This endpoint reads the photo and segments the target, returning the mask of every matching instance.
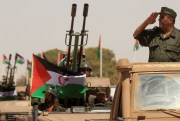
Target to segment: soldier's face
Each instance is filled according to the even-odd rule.
[[[81,68],[81,73],[84,74],[86,74],[87,77],[91,76],[90,75],[91,70],[87,68],[83,68],[82,70]]]
[[[98,94],[97,97],[99,100],[104,101],[105,101],[105,94]]]
[[[168,16],[170,15],[164,14],[160,14],[159,19],[159,26],[161,29],[165,29],[171,25],[172,23],[172,17]]]

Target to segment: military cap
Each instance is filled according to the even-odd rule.
[[[82,62],[82,64],[80,66],[80,68],[88,68],[92,70],[92,68],[88,61],[86,61]]]
[[[53,94],[51,95],[57,96],[56,89],[52,86],[48,86],[46,90],[44,91],[43,92],[43,93],[47,92]]]
[[[105,94],[103,95],[107,94],[103,91],[99,91],[101,92],[97,92],[97,94]]]
[[[162,6],[161,11],[159,14],[163,13],[166,14],[170,15],[171,16],[175,19],[177,15],[175,11],[174,10],[167,7],[163,7]]]
[[[97,94],[106,94],[105,91],[105,90],[98,88]]]

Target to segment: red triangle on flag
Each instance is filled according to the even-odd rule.
[[[32,94],[39,88],[43,85],[49,80],[51,79],[51,77],[44,66],[42,64],[38,59],[39,58],[35,58],[37,57],[33,55],[33,72],[32,83],[32,87],[30,93]]]
[[[63,58],[61,53],[59,53],[58,56],[58,61],[57,65],[59,66],[59,65],[62,60],[62,58]]]

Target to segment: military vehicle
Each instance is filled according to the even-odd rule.
[[[103,105],[97,105],[99,106],[94,105],[90,102],[88,101],[92,99],[90,95],[94,98],[98,91],[95,89],[100,89],[100,88],[104,90],[108,97],[110,93],[109,89],[110,87],[110,80],[107,78],[99,78],[87,77],[86,79],[88,87],[87,88],[87,92],[86,92],[81,96],[83,97],[75,98],[76,97],[71,98],[67,97],[63,97],[63,95],[59,96],[60,98],[60,104],[67,109],[65,112],[46,112],[44,111],[38,114],[40,115],[37,118],[37,111],[34,111],[36,114],[33,115],[34,119],[34,120],[45,121],[51,120],[52,121],[71,121],[69,120],[78,121],[82,121],[94,119],[102,120],[103,119],[109,119],[110,113],[110,106]],[[67,33],[65,37],[65,44],[67,45],[68,49],[67,57],[65,57],[65,62],[61,67],[61,71],[68,75],[76,75],[83,74],[82,71],[88,64],[86,63],[85,56],[83,53],[83,49],[86,44],[87,44],[88,38],[87,30],[85,30],[86,17],[87,17],[89,4],[84,4],[83,19],[83,24],[81,32],[74,32],[73,28],[75,15],[76,15],[76,9],[77,5],[72,3],[72,7],[71,16],[72,17],[70,30]],[[73,48],[73,53],[71,57],[71,54],[71,48]],[[85,36],[87,38],[84,40]],[[81,39],[80,41],[78,40]],[[88,76],[90,75],[85,75]],[[72,96],[74,95],[69,95]]]
[[[26,116],[31,115],[30,110],[31,107],[30,102],[29,100],[26,100],[25,92],[25,88],[20,89],[15,85],[14,78],[15,70],[17,69],[16,66],[16,62],[19,55],[16,52],[15,59],[13,67],[10,62],[11,60],[11,54],[9,54],[9,59],[7,63],[6,62],[7,66],[6,75],[3,75],[3,79],[0,84],[0,121],[15,121],[17,116],[18,117],[21,119],[24,118],[27,120],[29,118]]]
[[[81,106],[72,106],[69,108],[64,112],[39,112],[39,116],[37,117],[38,121],[50,121],[48,120],[55,121],[71,121],[69,120],[78,121],[90,121],[94,120],[103,121],[108,121],[110,116],[111,104],[107,106],[96,106],[91,102],[97,93],[97,87],[104,90],[106,92],[107,98],[110,94],[110,82],[109,78],[90,77],[89,77],[87,77],[88,88],[87,91],[84,96],[85,104]]]
[[[71,121],[69,120],[78,121],[82,121],[96,119],[100,120],[105,119],[109,119],[110,113],[110,106],[100,105],[102,106],[97,106],[90,104],[89,99],[89,95],[93,94],[95,98],[96,93],[97,95],[97,90],[93,91],[92,90],[96,89],[98,86],[98,89],[103,89],[108,97],[110,93],[109,89],[110,87],[110,80],[107,78],[94,78],[88,77],[87,80],[88,88],[87,86],[88,93],[84,93],[82,97],[74,99],[76,100],[74,101],[81,102],[77,105],[75,105],[71,103],[67,104],[66,102],[71,102],[71,98],[61,98],[60,101],[61,103],[63,107],[67,108],[66,112],[54,112],[38,111],[38,106],[36,102],[37,101],[25,100],[19,100],[7,102],[1,102],[0,105],[0,120],[5,121],[5,120],[28,121],[50,121],[48,120],[55,121]],[[76,14],[76,9],[77,5],[73,3],[72,7],[71,16],[72,16],[71,27],[67,34],[66,35],[65,39],[65,43],[68,47],[68,50],[67,57],[65,57],[65,62],[61,67],[61,71],[66,74],[69,75],[77,75],[81,74],[81,69],[84,61],[83,48],[87,43],[88,37],[87,30],[85,30],[86,17],[87,17],[89,4],[84,4],[83,18],[83,24],[81,32],[74,32],[73,28],[74,22],[74,18]],[[71,48],[74,47],[72,57],[71,54]],[[44,101],[39,99],[38,99],[38,101]],[[86,40],[83,39],[86,37]],[[61,102],[63,100],[65,102]],[[69,42],[68,40],[69,37]],[[73,40],[74,37],[74,42]],[[80,41],[78,40],[81,39]]]
[[[126,59],[120,59],[117,64],[117,70],[120,76],[118,85],[117,85],[114,97],[110,118],[111,121],[180,121],[180,62],[162,62],[140,63],[131,63]]]

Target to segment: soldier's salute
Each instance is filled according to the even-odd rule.
[[[139,43],[143,46],[149,47],[149,62],[179,62],[180,60],[180,30],[174,27],[175,21],[177,15],[175,11],[174,10],[167,7],[162,7],[161,10],[161,12],[153,12],[142,24],[138,26],[133,35],[135,39],[139,40]],[[159,14],[159,27],[155,27],[152,29],[146,29],[146,27],[150,24],[154,24]]]

